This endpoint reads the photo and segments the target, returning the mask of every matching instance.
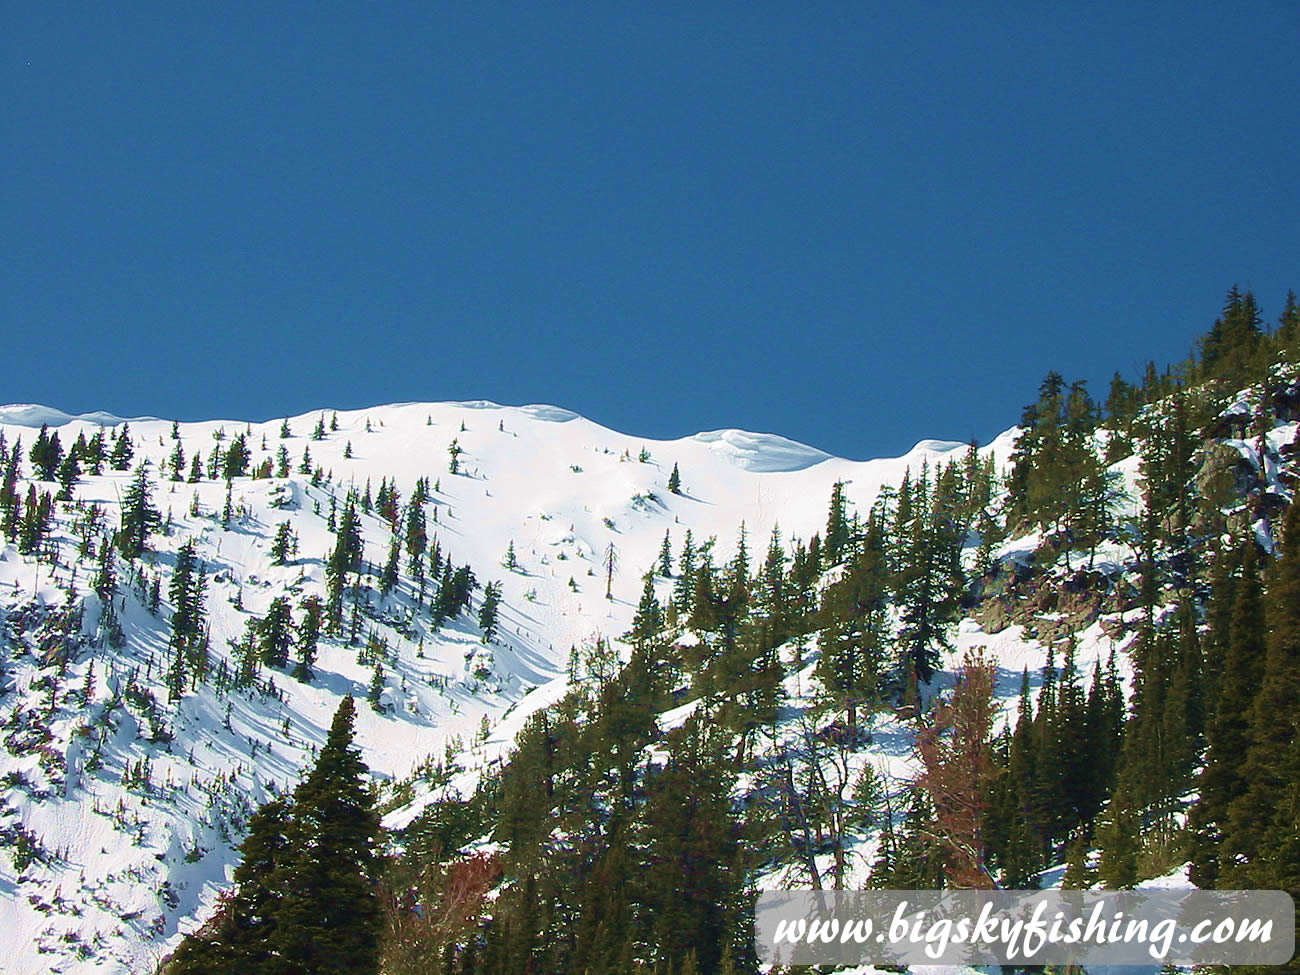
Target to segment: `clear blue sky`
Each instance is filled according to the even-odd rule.
[[[0,326],[5,337],[0,402],[37,401],[75,412],[265,419],[327,405],[343,409],[417,398],[557,403],[631,434],[666,438],[728,426],[781,433],[849,457],[900,453],[921,437],[986,440],[1014,422],[1049,368],[1103,391],[1112,372],[1183,358],[1234,283],[1254,289],[1271,322],[1300,278],[1300,82],[1296,67],[1300,4],[1276,3],[273,3],[7,4],[0,21]]]

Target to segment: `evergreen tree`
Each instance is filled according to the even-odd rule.
[[[129,436],[129,424],[123,422],[122,429],[115,434],[114,441],[110,456],[110,462],[113,470],[124,471],[128,469],[134,454],[134,447]]]
[[[485,587],[483,600],[481,605],[478,619],[479,625],[483,632],[482,642],[486,644],[491,643],[494,638],[498,621],[501,598],[501,582],[492,582]]]
[[[101,428],[88,440],[82,458],[87,465],[89,473],[95,476],[101,476],[105,459],[105,444],[103,432]]]
[[[150,486],[147,473],[148,461],[138,467],[134,478],[124,494],[121,503],[121,529],[118,534],[118,548],[129,561],[138,558],[148,547],[149,536],[154,531],[160,520],[159,512],[153,507]]]
[[[290,839],[292,858],[281,872],[283,896],[276,914],[276,928],[268,940],[288,975],[356,975],[377,973],[380,914],[375,882],[381,865],[377,847],[380,825],[367,779],[368,770],[352,742],[356,707],[350,695],[342,701],[314,768],[294,792],[294,813]]]
[[[40,552],[45,539],[51,529],[53,513],[53,499],[49,492],[37,492],[35,485],[30,484],[26,501],[22,511],[22,519],[17,531],[19,552],[23,554],[36,554]],[[17,511],[17,504],[13,510]]]
[[[312,668],[316,658],[319,638],[322,630],[324,618],[324,607],[319,597],[312,594],[304,599],[301,606],[302,616],[298,626],[297,645],[300,658],[293,675],[297,680],[308,682],[314,677]]]
[[[36,440],[31,449],[29,456],[33,466],[35,479],[43,481],[52,482],[56,480],[57,472],[63,457],[63,452],[57,431],[51,434],[47,425],[42,425]]]
[[[251,459],[251,452],[247,445],[245,436],[242,432],[234,438],[224,454],[221,475],[228,483],[236,477],[245,476]]]
[[[834,566],[839,563],[850,538],[850,529],[846,511],[846,504],[843,491],[844,483],[838,480],[833,484],[823,548],[825,564]]]
[[[1265,645],[1262,592],[1259,578],[1254,534],[1245,542],[1240,579],[1236,583],[1227,650],[1219,680],[1215,709],[1207,727],[1207,749],[1205,762],[1198,779],[1198,798],[1189,811],[1188,824],[1193,836],[1192,866],[1188,876],[1201,888],[1217,887],[1223,863],[1223,843],[1231,804],[1245,793],[1247,785],[1242,773],[1242,760],[1249,750],[1253,698],[1263,676]]]
[[[273,600],[265,617],[259,621],[257,626],[260,657],[262,663],[270,667],[283,668],[287,666],[290,650],[294,641],[294,627],[289,600],[282,595]]]
[[[681,494],[681,479],[677,463],[675,463],[667,483],[668,490],[674,494]]]
[[[959,556],[963,539],[949,500],[936,493],[932,502],[928,490],[927,475],[923,469],[914,489],[912,504],[915,513],[906,529],[907,547],[906,558],[896,577],[896,590],[902,624],[898,636],[902,652],[920,680],[928,683],[937,668],[940,651],[950,646],[947,627],[958,609],[964,582]]]
[[[427,550],[428,544],[427,525],[422,502],[413,497],[407,507],[405,522],[405,546],[407,554],[412,561],[422,557]],[[511,543],[510,555],[513,555],[513,543]]]
[[[177,440],[168,460],[168,465],[171,470],[171,480],[178,483],[183,481],[186,473],[186,466],[185,455],[181,441]]]
[[[663,612],[654,590],[654,573],[647,573],[644,577],[643,592],[632,622],[632,628],[625,638],[634,646],[643,646],[649,643],[663,627]]]
[[[241,861],[234,873],[235,889],[232,896],[220,907],[216,916],[201,930],[186,937],[160,970],[160,975],[248,975],[252,973],[281,971],[271,945],[278,926],[278,914],[284,897],[283,876],[292,855],[288,834],[291,828],[291,805],[287,799],[277,797],[259,808],[249,820],[247,834],[240,847]]]
[[[399,567],[401,548],[395,535],[390,541],[388,555],[380,579],[380,592],[386,595],[392,592],[397,586],[399,579]]]
[[[672,558],[670,534],[670,530],[666,530],[663,541],[661,545],[658,566],[659,575],[664,578],[672,578]]]
[[[81,472],[77,456],[74,452],[68,452],[59,465],[57,473],[57,478],[61,488],[55,500],[68,501],[73,501],[73,488],[79,480]]]
[[[168,679],[169,698],[174,701],[181,697],[189,681],[201,679],[206,670],[206,645],[204,599],[205,584],[203,567],[196,555],[194,539],[190,539],[178,550],[176,563],[168,589],[168,595],[173,607],[169,645],[171,660]]]
[[[879,681],[884,673],[888,612],[888,574],[883,533],[875,517],[869,519],[866,537],[858,553],[842,576],[825,590],[821,612],[824,623],[819,638],[821,653],[816,672],[834,707],[846,711],[849,727],[856,728],[858,707],[879,697]]]
[[[271,554],[273,564],[284,565],[295,555],[297,548],[297,539],[292,529],[290,522],[284,521],[277,526],[277,531],[272,543]]]
[[[1230,801],[1220,856],[1224,885],[1247,889],[1266,878],[1261,870],[1262,842],[1273,826],[1278,809],[1285,809],[1293,782],[1289,778],[1294,722],[1287,717],[1300,713],[1300,505],[1293,502],[1286,513],[1280,555],[1269,580],[1266,605],[1267,653],[1247,719],[1249,723],[1245,760],[1241,766],[1242,792]],[[1300,828],[1300,820],[1293,820],[1292,828]]]

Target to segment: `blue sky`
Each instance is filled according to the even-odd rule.
[[[0,401],[161,416],[258,418],[415,399],[557,403],[631,434],[668,438],[725,426],[777,432],[848,457],[898,454],[922,437],[987,440],[1015,421],[1050,368],[1103,394],[1111,373],[1181,359],[1215,316],[1230,285],[1252,288],[1272,321],[1298,274],[1300,96],[1294,53],[1300,10],[1293,2],[1232,4],[506,3],[142,3],[8,5],[0,29],[0,323],[11,364],[0,379]]]

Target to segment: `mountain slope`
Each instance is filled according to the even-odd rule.
[[[253,470],[285,448],[295,471],[306,449],[326,477],[234,478],[225,525],[226,484],[205,472],[197,485],[160,476],[176,445],[170,421],[69,415],[33,405],[0,408],[0,426],[10,447],[22,438],[24,474],[34,473],[26,455],[44,423],[67,449],[78,436],[127,429],[135,449],[130,469],[81,478],[71,504],[59,504],[40,560],[7,543],[0,558],[0,612],[8,637],[1,680],[6,749],[0,756],[6,789],[0,826],[32,855],[0,860],[0,924],[13,971],[139,970],[204,915],[230,873],[242,825],[256,804],[291,785],[320,743],[341,695],[368,696],[376,670],[360,659],[370,648],[383,657],[382,711],[359,708],[358,743],[378,779],[400,780],[427,761],[462,751],[520,700],[528,701],[473,759],[484,763],[499,755],[523,714],[561,693],[569,651],[628,630],[646,570],[657,562],[666,532],[675,557],[689,528],[697,544],[716,535],[720,555],[732,551],[741,521],[753,546],[778,525],[786,539],[822,530],[832,484],[843,480],[849,501],[866,511],[882,485],[899,482],[906,470],[956,455],[962,445],[924,442],[903,458],[852,463],[773,435],[724,430],[665,443],[621,435],[559,408],[473,402],[390,406],[288,418],[288,439],[280,421],[180,423],[176,430],[186,461],[246,436]],[[310,684],[264,669],[259,686],[222,694],[206,684],[170,704],[165,677],[171,610],[165,595],[179,549],[191,540],[204,567],[212,665],[236,666],[233,645],[278,596],[289,596],[297,619],[303,596],[326,593],[326,558],[335,541],[326,521],[351,489],[374,494],[383,478],[396,484],[404,505],[422,476],[436,487],[427,505],[428,533],[451,561],[502,585],[503,605],[496,642],[486,646],[472,610],[434,629],[407,573],[393,595],[382,597],[372,577],[358,648],[343,638],[323,641]],[[87,528],[87,512],[99,506],[106,529],[115,526],[133,471],[143,460],[166,526],[134,569],[119,563],[123,647],[107,644],[92,580],[100,530]],[[373,512],[361,516],[365,558],[377,576],[392,537],[389,524]],[[299,539],[296,559],[274,566],[272,540],[284,521]],[[607,600],[604,558],[612,544],[617,565]],[[1001,462],[1010,450],[1009,434],[989,448]],[[680,496],[666,489],[674,464],[683,479]],[[519,566],[509,571],[501,563],[512,544]],[[155,613],[149,608],[155,579],[163,598]],[[461,474],[447,472],[455,440]],[[318,420],[326,426],[323,440],[310,438]]]

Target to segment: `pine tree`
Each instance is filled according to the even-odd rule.
[[[283,898],[282,879],[292,852],[288,836],[291,826],[291,806],[287,799],[277,798],[263,805],[249,818],[247,835],[240,847],[241,861],[234,873],[235,889],[229,899],[223,901],[216,915],[198,931],[186,937],[159,970],[160,975],[244,975],[248,973],[279,971],[278,961],[270,946],[278,925],[278,912]]]
[[[173,702],[181,697],[189,681],[200,679],[206,670],[206,648],[204,598],[205,587],[203,566],[197,557],[194,539],[189,539],[178,552],[176,564],[169,584],[168,595],[173,607],[169,648],[171,659],[168,680],[169,697]]]
[[[294,627],[289,600],[282,595],[273,600],[265,617],[259,621],[257,626],[260,657],[262,663],[270,667],[283,668],[287,666],[290,650],[294,641]]]
[[[88,472],[96,477],[102,474],[105,457],[105,445],[103,432],[101,428],[87,441],[86,448],[83,453],[83,459],[88,466]]]
[[[1250,707],[1247,751],[1241,767],[1242,793],[1230,802],[1220,858],[1225,885],[1237,888],[1251,888],[1261,877],[1261,844],[1279,809],[1285,807],[1292,782],[1287,778],[1294,728],[1286,716],[1300,714],[1300,504],[1292,503],[1286,514],[1279,559],[1272,571],[1267,591],[1266,614],[1268,630],[1261,680]]]
[[[823,623],[818,643],[821,653],[816,672],[834,707],[846,711],[849,727],[857,728],[857,708],[879,696],[879,682],[885,670],[888,598],[888,575],[883,534],[877,518],[869,519],[866,537],[859,551],[842,576],[825,590],[821,612]]]
[[[647,573],[644,578],[642,595],[632,622],[632,628],[625,638],[635,647],[644,647],[659,633],[663,626],[663,612],[654,590],[654,573]]]
[[[938,704],[918,736],[917,747],[923,768],[916,785],[925,792],[936,811],[934,834],[941,840],[947,884],[954,888],[990,888],[994,886],[987,867],[984,840],[988,796],[994,773],[990,744],[995,708],[992,700],[997,667],[978,654],[968,654],[960,669],[951,699]]]
[[[177,440],[168,461],[168,465],[171,469],[171,480],[178,483],[183,481],[186,473],[186,465],[184,449],[180,440]]]
[[[499,609],[501,598],[501,582],[492,582],[485,587],[483,600],[481,605],[478,619],[479,625],[483,633],[481,642],[488,644],[493,641],[498,623]]]
[[[605,551],[602,562],[607,582],[606,599],[612,599],[612,581],[618,567],[618,554],[616,549],[612,540],[608,544]]]
[[[302,616],[298,626],[297,639],[299,662],[295,668],[293,676],[300,681],[309,682],[313,676],[313,665],[317,655],[318,641],[323,627],[324,607],[319,597],[312,594],[304,599],[301,606]]]
[[[35,485],[31,483],[23,510],[22,519],[17,531],[19,551],[23,554],[36,554],[40,552],[46,537],[50,532],[53,514],[53,499],[49,492],[37,492]],[[13,510],[17,512],[17,504]]]
[[[674,494],[681,494],[681,479],[678,466],[675,462],[667,483],[668,490]]]
[[[840,562],[850,538],[850,528],[846,513],[846,504],[843,491],[844,483],[838,480],[833,484],[823,548],[826,565],[835,565]]]
[[[128,469],[134,454],[134,448],[129,436],[129,424],[123,422],[122,429],[115,434],[114,441],[110,456],[110,462],[113,470],[124,471]]]
[[[422,557],[427,550],[428,544],[427,525],[423,506],[423,502],[413,497],[407,507],[405,522],[405,546],[406,552],[412,562]]]
[[[241,433],[234,438],[224,454],[221,475],[228,483],[236,477],[245,476],[251,459],[251,452],[247,445],[245,435]]]
[[[121,529],[118,534],[118,548],[129,561],[141,556],[148,547],[149,536],[154,531],[160,520],[159,512],[152,505],[150,486],[147,473],[148,462],[144,461],[138,468],[132,482],[124,494],[121,503]]]
[[[277,526],[277,531],[272,543],[271,554],[273,564],[284,565],[293,557],[297,549],[297,539],[292,529],[290,522],[284,521]]]
[[[290,838],[292,859],[282,872],[284,894],[276,914],[277,927],[268,940],[288,975],[370,975],[378,971],[379,904],[375,886],[380,865],[377,846],[380,828],[367,779],[368,769],[352,743],[356,704],[349,695],[341,703],[314,768],[294,792],[294,814]]]
[[[385,672],[382,663],[376,663],[368,689],[367,701],[373,710],[381,714],[383,710],[382,697],[386,684]]]
[[[1217,887],[1223,863],[1223,843],[1231,804],[1245,793],[1247,785],[1242,776],[1242,760],[1249,750],[1251,707],[1262,677],[1265,646],[1262,595],[1253,535],[1245,541],[1241,577],[1233,587],[1235,592],[1227,650],[1219,680],[1215,712],[1208,723],[1206,761],[1198,779],[1199,797],[1189,811],[1188,824],[1193,836],[1192,866],[1188,876],[1201,888]]]
[[[52,482],[56,480],[57,473],[63,454],[57,431],[51,434],[47,426],[43,424],[31,449],[29,456],[34,468],[34,475],[37,480]]]
[[[77,456],[74,452],[69,452],[63,459],[58,467],[57,478],[61,488],[55,499],[61,501],[73,501],[73,488],[79,480],[81,472]]]

